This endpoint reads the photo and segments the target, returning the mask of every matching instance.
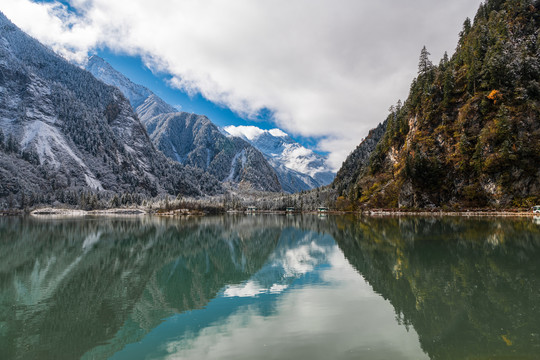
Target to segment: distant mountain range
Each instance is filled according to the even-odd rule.
[[[184,164],[193,166],[207,171],[222,181],[237,184],[248,184],[257,190],[295,192],[312,189],[319,186],[329,184],[335,175],[326,166],[324,157],[316,154],[302,146],[278,129],[266,132],[254,127],[227,127],[223,132],[205,116],[178,111],[142,85],[135,84],[100,57],[94,56],[88,60],[87,68],[94,76],[108,84],[118,87],[130,101],[145,126],[155,146],[170,158]],[[257,136],[251,136],[254,130],[259,132]]]
[[[223,191],[220,183],[212,176],[198,169],[189,167],[170,161],[154,147],[145,129],[133,111],[130,104],[119,90],[100,81],[86,71],[71,64],[23,32],[0,13],[0,197],[8,207],[14,204],[22,206],[30,202],[72,202],[73,191],[88,189],[116,193],[135,193],[139,195],[155,196],[161,193],[194,195],[213,194]]]
[[[335,174],[326,162],[326,157],[318,154],[294,141],[289,135],[279,129],[263,130],[254,126],[228,126],[223,129],[232,136],[237,136],[243,138],[254,146],[263,153],[265,157],[274,168],[277,173],[284,190],[291,193],[303,190],[308,190],[329,184],[333,181]]]
[[[157,96],[151,91],[145,87],[134,83],[107,63],[104,59],[94,55],[88,60],[87,69],[97,78],[108,84],[118,87],[129,100],[136,111],[140,119],[145,126],[154,145],[172,160],[207,171],[221,181],[250,187],[259,190],[276,192],[281,191],[281,186],[273,169],[264,158],[261,153],[248,143],[238,138],[229,138],[222,134],[217,127],[206,116],[180,112]]]
[[[337,194],[337,207],[344,210],[356,210],[366,207],[400,208],[527,207],[540,202],[540,84],[540,43],[537,38],[540,25],[540,1],[489,0],[481,5],[473,21],[466,19],[454,56],[445,55],[436,66],[430,61],[427,49],[422,49],[417,77],[412,83],[408,98],[392,107],[389,115],[348,157],[335,178],[326,158],[300,145],[280,129],[265,130],[252,126],[227,126],[222,130],[204,116],[179,111],[143,86],[135,84],[96,55],[88,60],[87,71],[71,64],[20,30],[0,12],[0,208],[25,207],[33,204],[60,203],[85,206],[96,203],[96,196],[121,196],[120,204],[128,203],[135,198],[171,195],[211,195],[224,193],[230,184],[234,189],[297,192],[329,184]]]
[[[277,192],[281,191],[294,192],[318,186],[322,180],[313,181],[306,173],[312,171],[310,167],[290,169],[290,157],[273,157],[260,150],[244,137],[232,136],[216,126],[205,116],[180,112],[143,86],[135,84],[96,55],[88,60],[87,71],[70,63],[20,30],[0,12],[0,208],[23,207],[46,203],[60,203],[93,207],[110,200],[115,204],[141,203],[142,199],[159,195],[212,195],[225,192],[222,183],[229,183],[238,188]],[[302,148],[289,138],[286,146]],[[111,199],[114,195],[122,197],[117,200]]]

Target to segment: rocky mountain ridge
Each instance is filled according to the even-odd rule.
[[[98,56],[94,56],[89,59],[86,69],[99,79],[110,85],[118,87],[130,101],[147,130],[154,145],[172,160],[207,171],[221,181],[231,183],[237,186],[252,188],[259,190],[277,192],[282,189],[274,170],[258,150],[240,138],[230,138],[222,134],[217,126],[210,121],[206,116],[178,111],[145,87],[134,83]]]

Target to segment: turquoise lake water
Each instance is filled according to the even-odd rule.
[[[24,218],[0,218],[0,359],[538,359],[540,355],[540,218],[384,217],[233,215],[218,217],[167,219],[154,217],[46,219]]]

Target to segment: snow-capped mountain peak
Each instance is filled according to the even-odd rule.
[[[255,189],[266,191],[282,191],[276,172],[260,151],[256,150],[249,142],[237,137],[229,137],[205,116],[179,111],[144,86],[134,83],[125,76],[116,70],[103,59],[93,55],[88,61],[87,70],[102,81],[119,89],[131,103],[141,121],[145,126],[154,145],[168,157],[173,160],[185,165],[206,171],[220,181],[245,186],[250,186]]]
[[[329,184],[333,179],[335,175],[326,162],[326,157],[318,154],[296,142],[285,132],[277,128],[269,130],[261,129],[255,126],[228,126],[223,129],[232,136],[240,137],[244,139],[261,151],[278,172],[282,186],[286,187],[283,182],[289,182],[290,191],[296,191],[305,190],[320,186]]]
[[[234,179],[235,184],[247,180],[258,188],[266,190],[277,191],[280,187],[287,192],[295,192],[312,189],[330,183],[335,175],[326,163],[326,158],[304,147],[291,138],[287,133],[277,128],[266,130],[253,126],[230,126],[220,129],[203,116],[179,112],[145,87],[132,82],[99,57],[94,56],[88,60],[87,70],[106,83],[118,87],[129,100],[141,120],[146,127],[155,146],[173,160],[208,171],[222,181]]]
[[[191,169],[172,162],[154,148],[144,128],[129,103],[119,90],[98,80],[88,72],[62,58],[14,25],[0,11],[0,99],[0,139],[7,139],[6,146],[0,146],[0,204],[6,204],[7,197],[21,199],[18,205],[23,206],[25,194],[34,194],[33,199],[46,199],[47,204],[56,201],[67,203],[66,194],[71,193],[74,200],[81,191],[102,190],[118,194],[129,192],[145,196],[155,196],[161,193],[193,195],[214,194],[223,190],[217,179],[197,169]],[[96,63],[101,60],[95,57],[92,62]],[[36,205],[43,200],[35,200]]]
[[[126,77],[122,74],[118,72],[109,64],[99,56],[95,55],[88,59],[86,69],[99,79],[108,84],[113,84],[121,90],[124,95],[128,98],[134,109],[143,103],[145,99],[152,95],[152,92],[148,89],[146,87],[134,84]]]
[[[275,128],[267,131],[272,135],[276,137],[288,137],[288,134],[279,129]]]

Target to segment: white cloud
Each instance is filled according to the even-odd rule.
[[[253,140],[257,138],[266,133],[271,135],[275,137],[286,137],[289,135],[278,128],[268,130],[264,130],[254,126],[235,126],[232,125],[224,127],[224,130],[233,136],[239,137],[243,137],[250,140]]]
[[[406,98],[411,79],[416,75],[417,57],[424,43],[432,53],[435,63],[445,50],[453,52],[464,17],[473,15],[481,0],[460,0],[450,1],[416,0],[404,2],[399,0],[374,1],[344,0],[337,2],[329,0],[240,0],[232,1],[206,0],[164,0],[160,1],[134,0],[71,0],[70,5],[78,11],[77,16],[68,13],[63,5],[47,3],[34,3],[28,0],[0,0],[0,9],[20,27],[67,57],[79,61],[92,49],[107,46],[117,51],[142,55],[150,67],[168,72],[173,76],[171,83],[189,92],[196,92],[245,116],[253,116],[264,107],[274,111],[276,124],[288,132],[305,136],[326,137],[319,145],[320,149],[331,152],[330,160],[337,167],[369,130],[385,118],[388,107],[400,98]]]
[[[264,292],[266,290],[254,281],[249,281],[244,284],[240,285],[231,285],[227,286],[224,292],[224,297],[254,297]]]
[[[230,125],[232,126],[227,126],[223,129],[228,133],[233,136],[240,137],[244,137],[250,140],[252,140],[259,137],[260,136],[265,133],[265,130],[259,128],[254,126],[234,126]]]
[[[279,137],[287,137],[288,135],[288,134],[279,129],[272,129],[268,131],[272,136]]]

